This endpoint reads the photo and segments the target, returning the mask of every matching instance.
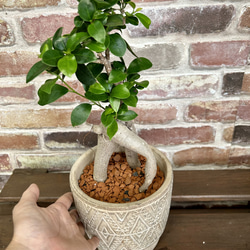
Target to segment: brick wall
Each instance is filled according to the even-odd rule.
[[[150,80],[149,88],[140,93],[140,101],[136,110],[139,114],[136,124],[139,135],[166,153],[175,168],[205,169],[210,168],[235,168],[250,167],[250,68],[249,64],[250,36],[250,5],[248,0],[235,1],[231,0],[224,1],[214,0],[201,1],[163,0],[159,1],[147,0],[136,2],[152,20],[152,25],[149,31],[140,26],[136,29],[131,27],[124,35],[138,55],[142,55],[151,59],[155,66],[142,76]],[[90,132],[91,125],[87,124],[77,128],[72,128],[70,122],[70,112],[79,100],[77,96],[69,95],[50,106],[40,107],[37,103],[37,91],[46,76],[42,76],[34,81],[35,84],[25,84],[25,75],[33,63],[36,62],[40,44],[59,27],[64,26],[65,34],[71,30],[77,4],[76,0],[13,0],[1,0],[0,6],[0,190],[4,182],[15,168],[29,167],[33,168],[40,167],[62,170],[67,170],[85,149],[96,144],[96,135]],[[98,123],[100,111],[96,110],[89,119],[88,123]],[[74,79],[69,83],[80,89],[80,84]],[[126,55],[126,60],[130,60],[130,55]]]

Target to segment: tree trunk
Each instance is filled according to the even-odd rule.
[[[94,167],[94,179],[99,182],[104,182],[107,177],[107,170],[108,164],[110,157],[115,150],[116,152],[118,148],[123,147],[126,154],[127,160],[130,166],[134,168],[141,165],[138,159],[138,154],[142,155],[146,158],[145,173],[145,180],[143,184],[140,188],[140,192],[144,192],[152,182],[155,176],[157,171],[157,167],[156,162],[154,155],[149,146],[146,142],[131,130],[128,127],[132,128],[130,123],[127,128],[127,126],[119,122],[118,123],[118,131],[110,141],[106,133],[106,128],[102,125],[94,126],[93,129],[98,135],[98,143],[97,152],[95,156]]]

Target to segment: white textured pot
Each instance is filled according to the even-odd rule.
[[[151,250],[156,246],[165,228],[167,222],[171,200],[173,177],[172,167],[165,155],[155,148],[152,147],[158,165],[165,175],[165,179],[160,189],[150,196],[144,199],[135,202],[118,204],[103,202],[91,198],[82,191],[78,185],[78,180],[84,168],[93,161],[96,149],[96,147],[86,152],[76,161],[71,170],[70,175],[70,185],[73,195],[76,207],[83,223],[88,237],[97,236],[100,240],[99,250],[140,250],[144,249]]]

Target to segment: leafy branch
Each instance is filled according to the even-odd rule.
[[[33,65],[27,75],[26,80],[27,84],[45,71],[50,74],[55,76],[55,78],[46,80],[38,91],[40,105],[46,105],[55,101],[69,92],[74,93],[84,98],[88,99],[91,103],[83,103],[79,105],[72,111],[71,120],[73,126],[79,125],[85,122],[88,118],[92,109],[92,105],[96,105],[104,110],[101,117],[101,121],[107,129],[107,133],[110,139],[114,136],[118,129],[117,120],[128,121],[135,119],[137,115],[134,111],[128,109],[129,106],[136,107],[138,99],[137,97],[138,91],[147,87],[149,83],[146,81],[139,82],[140,72],[148,69],[153,65],[148,59],[136,56],[129,45],[122,37],[120,33],[127,27],[127,24],[138,25],[139,21],[148,29],[151,22],[149,18],[140,12],[142,8],[136,8],[136,4],[129,0],[78,0],[78,14],[73,21],[75,25],[70,34],[62,35],[63,27],[59,28],[52,37],[47,39],[41,46],[39,55],[40,61]],[[83,86],[85,93],[80,93],[74,89],[65,81],[65,77],[72,77],[74,74]],[[123,57],[128,49],[136,58],[126,67]],[[110,53],[119,59],[110,62]],[[128,4],[133,8],[131,12],[125,11]],[[59,79],[62,84],[56,83]],[[105,105],[101,105],[102,101]]]

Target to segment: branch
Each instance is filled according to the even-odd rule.
[[[111,62],[110,64],[109,57],[109,51],[106,50],[106,58],[102,53],[98,53],[99,58],[104,66],[107,73],[110,74],[110,73],[112,69]]]

